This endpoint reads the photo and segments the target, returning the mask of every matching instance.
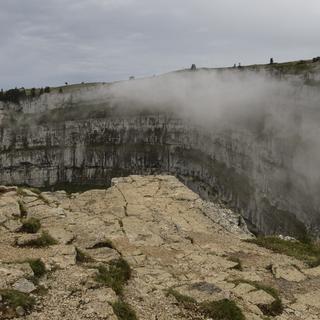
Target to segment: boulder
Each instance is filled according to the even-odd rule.
[[[13,289],[17,290],[24,293],[29,293],[33,292],[36,288],[34,284],[30,281],[24,278],[21,278],[18,280],[12,285]]]

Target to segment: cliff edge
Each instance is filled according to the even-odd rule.
[[[282,254],[277,254],[247,241],[254,238],[239,215],[217,203],[206,202],[172,176],[131,176],[113,179],[111,188],[104,190],[92,190],[81,193],[68,194],[64,191],[49,192],[13,187],[0,187],[0,319],[13,319],[21,317],[28,320],[115,319],[163,320],[194,319],[242,319],[255,320],[264,319],[293,320],[320,319],[320,267],[309,268],[304,262]]]

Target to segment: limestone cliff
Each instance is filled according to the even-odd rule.
[[[20,105],[3,105],[0,133],[0,183],[5,184],[23,185],[48,188],[67,188],[95,186],[109,186],[113,177],[134,174],[165,173],[173,174],[205,199],[220,199],[242,214],[252,231],[266,233],[290,234],[299,237],[304,235],[307,229],[315,234],[319,234],[320,218],[319,213],[320,201],[318,196],[319,181],[312,181],[318,157],[317,150],[310,154],[304,150],[312,150],[312,142],[302,140],[300,133],[309,129],[303,126],[300,113],[292,114],[292,131],[284,135],[273,130],[269,122],[278,122],[277,117],[270,120],[267,112],[241,126],[234,125],[223,128],[216,126],[201,126],[188,117],[184,117],[172,106],[158,108],[148,104],[132,107],[133,101],[113,101],[111,95],[105,94],[112,85],[101,84],[80,89],[64,88],[64,93],[53,92],[34,99],[22,101]],[[310,72],[304,78],[317,84],[319,71]],[[319,117],[317,109],[315,113],[307,114],[306,122]],[[283,66],[274,66],[274,73],[281,75]],[[294,81],[302,77],[299,73],[290,75]],[[299,62],[294,68],[300,68]]]

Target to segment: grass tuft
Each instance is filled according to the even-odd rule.
[[[44,247],[49,247],[47,246],[58,244],[57,240],[52,237],[49,233],[44,231],[39,238],[30,240],[23,245],[23,247],[33,247],[37,248]]]
[[[197,304],[197,301],[193,298],[189,296],[185,295],[182,294],[172,288],[171,288],[166,291],[166,295],[167,297],[171,295],[172,296],[180,303],[184,305],[184,307],[190,308],[191,306]]]
[[[122,258],[116,260],[112,260],[108,265],[102,265],[98,267],[98,271],[94,279],[98,282],[105,284],[113,289],[117,295],[121,295],[123,291],[124,286],[131,276],[131,269],[128,263]]]
[[[22,232],[33,234],[37,233],[41,227],[41,224],[39,220],[35,218],[29,218],[29,219],[22,221],[22,226],[19,231]]]
[[[281,239],[277,237],[272,237],[260,237],[253,239],[245,240],[246,242],[253,243],[271,250],[275,252],[285,254],[289,256],[295,257],[296,259],[301,260],[307,263],[311,267],[315,267],[320,265],[320,246],[310,241],[303,242],[297,241],[288,241]]]
[[[206,316],[214,320],[245,320],[245,316],[243,314],[241,310],[236,304],[234,301],[226,299],[222,299],[224,300],[208,302],[204,302],[200,304],[200,312]]]
[[[121,300],[115,301],[112,305],[113,310],[119,320],[137,320],[137,317],[135,312],[128,304]]]
[[[172,288],[171,288],[166,291],[166,296],[172,295],[176,299],[178,303],[182,304],[184,308],[191,310],[197,311],[206,317],[208,317],[213,320],[246,320],[240,308],[237,306],[235,302],[231,300],[225,299],[218,301],[207,301],[199,304],[195,299],[189,296],[180,293]]]
[[[35,303],[35,299],[24,293],[20,292],[16,290],[8,289],[0,289],[0,294],[2,298],[2,303],[14,309],[20,306],[23,307],[24,310],[29,311],[32,309]]]
[[[29,263],[29,264],[33,272],[35,277],[38,278],[39,278],[45,275],[47,271],[44,263],[39,259],[30,259],[26,261]]]

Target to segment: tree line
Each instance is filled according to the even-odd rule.
[[[0,95],[0,101],[5,102],[9,102],[17,104],[21,103],[19,102],[28,98],[33,98],[38,97],[45,93],[50,93],[50,87],[46,86],[48,87],[38,89],[34,88],[27,90],[24,88],[19,88],[21,89],[16,88],[5,91],[1,88]]]

